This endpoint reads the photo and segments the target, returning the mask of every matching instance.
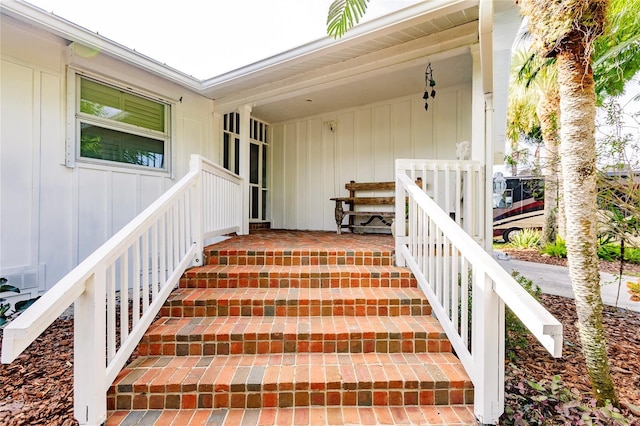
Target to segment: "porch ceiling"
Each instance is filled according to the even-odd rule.
[[[296,92],[291,92],[290,96],[273,99],[261,99],[252,110],[252,115],[269,123],[276,123],[302,117],[310,116],[373,103],[389,99],[412,95],[421,94],[424,88],[424,73],[428,58],[418,64],[387,72],[380,72],[373,75],[359,75],[354,79],[338,80],[328,84]],[[435,79],[437,83],[436,89],[458,85],[471,81],[471,54],[459,52],[458,55],[436,61],[431,61]]]
[[[355,27],[341,40],[326,38],[203,82],[205,95],[216,100],[216,111],[227,112],[245,104],[253,105],[252,115],[270,123],[275,123],[423,92],[424,84],[424,71],[428,62],[432,63],[437,87],[442,88],[469,82],[472,76],[471,59],[468,46],[478,42],[478,2],[436,0],[417,4],[400,11]]]

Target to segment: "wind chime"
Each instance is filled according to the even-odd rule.
[[[434,99],[436,95],[435,87],[436,83],[433,77],[433,71],[430,62],[425,69],[425,89],[423,97],[425,101],[425,111],[428,111],[428,106],[429,108],[428,101],[429,98]]]

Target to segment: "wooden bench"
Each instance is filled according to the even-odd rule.
[[[370,211],[356,210],[356,206],[395,206],[395,196],[369,196],[371,195],[358,196],[358,193],[365,192],[388,192],[395,193],[395,182],[359,182],[351,181],[344,186],[349,192],[349,197],[342,197],[330,198],[336,203],[335,208],[335,218],[337,226],[337,233],[340,234],[342,228],[348,228],[353,232],[358,229],[363,231],[367,229],[390,229],[391,223],[395,215],[395,211]],[[368,220],[355,224],[355,216],[362,217],[368,217]],[[349,216],[349,224],[343,224],[343,218]],[[374,225],[370,224],[377,218],[381,224]],[[417,185],[421,186],[421,179]]]
[[[384,192],[395,191],[395,182],[358,182],[352,181],[344,185],[349,192],[349,197],[342,197],[330,198],[336,203],[335,208],[335,218],[337,226],[337,233],[340,234],[342,228],[349,228],[353,233],[355,228],[361,228],[370,224],[374,219],[379,218],[383,224],[375,227],[376,229],[389,227],[395,214],[393,211],[356,211],[356,206],[393,206],[395,202],[395,196],[358,196],[358,192],[386,191]],[[369,220],[358,225],[355,222],[355,216],[369,217]],[[349,224],[343,224],[343,218],[349,216]],[[374,229],[374,225],[370,225],[368,229]]]

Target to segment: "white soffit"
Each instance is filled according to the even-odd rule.
[[[390,51],[395,47],[409,44],[413,41],[448,30],[454,29],[469,23],[478,21],[478,1],[455,1],[433,0],[419,3],[399,11],[362,24],[351,29],[342,39],[336,40],[327,37],[219,76],[202,82],[204,93],[211,98],[218,100],[227,96],[305,74],[359,57],[384,50]]]

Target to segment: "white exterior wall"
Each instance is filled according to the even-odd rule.
[[[212,101],[171,83],[102,55],[83,57],[71,53],[64,40],[25,26],[3,15],[1,27],[0,160],[0,276],[9,278],[12,284],[21,286],[20,278],[24,277],[33,293],[48,288],[134,217],[187,172],[190,153],[199,153],[214,161],[219,159],[218,137],[213,128]],[[115,166],[107,166],[76,162],[73,168],[65,165],[67,119],[74,123],[74,104],[67,113],[67,67],[69,63],[79,70],[146,94],[152,94],[171,102],[172,128],[170,150],[170,173]]]
[[[272,125],[271,162],[271,197],[270,215],[272,228],[311,230],[335,230],[334,209],[335,203],[329,198],[348,195],[344,185],[351,180],[360,181],[394,181],[394,159],[402,158],[456,159],[456,143],[465,140],[471,140],[471,85],[466,86],[438,89],[438,99],[429,101],[429,111],[425,111],[422,93],[406,98],[402,98],[295,121]],[[334,131],[329,130],[332,122],[336,123]]]

